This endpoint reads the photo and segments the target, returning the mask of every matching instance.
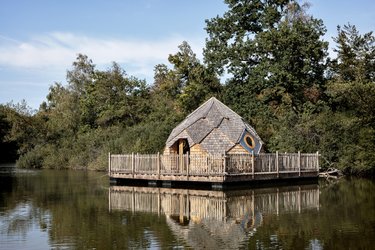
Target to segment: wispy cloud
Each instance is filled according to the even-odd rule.
[[[147,40],[127,40],[107,38],[98,38],[70,33],[56,32],[36,36],[26,41],[18,41],[6,37],[0,36],[0,67],[7,67],[28,68],[41,69],[55,68],[68,69],[78,53],[86,54],[90,58],[98,65],[105,65],[113,61],[130,66],[132,72],[144,75],[152,74],[153,66],[158,63],[166,62],[168,55],[177,51],[177,47],[185,39],[180,36],[173,36],[160,40],[153,41]],[[200,54],[203,44],[203,40],[196,39],[189,42],[197,54]]]
[[[192,47],[197,56],[201,58],[201,52],[204,42],[204,38],[187,39],[178,35],[167,37],[161,40],[151,40],[129,39],[100,38],[71,33],[57,32],[53,32],[32,37],[26,40],[17,40],[13,38],[0,35],[0,103],[5,103],[11,100],[18,101],[26,99],[29,105],[36,109],[44,99],[48,92],[48,87],[55,82],[64,82],[66,70],[71,68],[72,63],[76,58],[78,53],[86,54],[96,64],[98,69],[105,69],[114,61],[120,64],[128,74],[141,79],[146,79],[148,83],[152,83],[154,66],[159,63],[167,63],[168,55],[174,53],[178,50],[178,46],[183,40],[187,40]]]

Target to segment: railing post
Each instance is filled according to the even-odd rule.
[[[270,172],[272,172],[271,167],[271,158],[272,154],[271,156],[270,154],[268,168],[268,172],[272,173]],[[262,171],[263,173],[263,169],[262,167]],[[266,171],[265,167],[264,170],[265,171]]]
[[[142,172],[142,168],[140,168],[141,164],[140,157],[139,158],[139,153],[137,153],[136,152],[135,157],[134,172],[136,173],[140,171],[141,170]]]
[[[111,154],[109,151],[108,156],[108,174],[110,177],[111,173]]]
[[[298,152],[298,162],[299,176],[301,176],[301,154],[299,150]]]
[[[189,167],[190,163],[189,165],[190,160],[189,156],[190,158],[189,152],[187,152],[186,157],[187,157],[186,161],[187,159],[186,168],[186,177],[188,181],[189,179]]]
[[[279,179],[279,155],[277,150],[276,152],[276,163],[275,161],[276,165],[277,176]]]
[[[135,163],[134,153],[132,151],[132,165],[131,163],[132,171],[132,175],[134,179],[134,175]]]
[[[207,165],[206,170],[206,174],[208,174],[210,169],[209,159],[209,155],[204,156],[206,157],[206,167]]]
[[[223,161],[222,174],[224,177],[226,168],[227,162],[227,157],[226,152],[224,152],[223,157],[224,157]]]
[[[319,152],[318,150],[316,154],[317,160],[317,164],[316,169],[317,167],[317,172],[319,172]]]
[[[160,154],[158,151],[157,156],[157,171],[158,179],[160,179]]]
[[[253,150],[252,153],[252,161],[251,159],[252,165],[252,179],[254,179],[255,169],[254,154]]]

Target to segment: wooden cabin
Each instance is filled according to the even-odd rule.
[[[263,143],[261,139],[253,128],[241,117],[228,107],[214,97],[212,97],[189,115],[178,125],[173,130],[167,140],[164,155],[177,155],[180,162],[170,161],[166,163],[171,170],[178,168],[186,169],[187,161],[184,157],[184,155],[189,158],[189,163],[192,171],[198,171],[205,167],[205,159],[210,156],[214,156],[217,160],[213,160],[212,164],[220,168],[221,162],[221,158],[216,156],[231,155],[257,155],[261,152]]]
[[[181,156],[185,154],[198,155],[251,154],[258,155],[261,151],[263,143],[261,139],[253,128],[241,117],[228,107],[214,97],[212,97],[189,115],[173,130],[167,140],[164,155],[177,154]]]
[[[175,181],[194,182],[208,182],[214,185],[226,183],[259,180],[264,180],[311,177],[317,177],[319,170],[319,153],[268,153],[264,153],[262,149],[264,143],[253,128],[241,117],[213,96],[189,115],[178,125],[174,128],[167,140],[163,154],[140,154],[115,155],[109,154],[109,162],[108,173],[111,179],[130,179],[169,182]]]

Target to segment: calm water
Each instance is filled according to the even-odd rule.
[[[360,179],[342,180],[330,183],[322,181],[315,184],[251,189],[221,192],[221,191],[109,186],[107,177],[102,173],[71,171],[49,171],[17,170],[11,165],[1,165],[0,170],[0,249],[240,249],[375,249],[375,181]]]

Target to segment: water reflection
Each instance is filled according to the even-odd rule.
[[[3,168],[0,164],[0,249],[171,249],[180,248],[191,249],[228,249],[232,248],[249,249],[373,249],[375,244],[375,181],[363,179],[345,179],[332,183],[321,182],[317,185],[284,187],[225,192],[154,188],[118,187],[109,187],[108,177],[103,173],[76,171],[36,171],[15,169],[11,167]]]
[[[266,222],[267,216],[289,213],[299,213],[303,210],[319,210],[319,185],[305,185],[300,186],[234,191],[193,190],[145,187],[113,186],[109,187],[109,211],[144,212],[165,215],[169,227],[175,236],[183,240],[190,246],[194,248],[202,248],[235,249],[241,246],[250,237],[255,233],[257,228]]]

